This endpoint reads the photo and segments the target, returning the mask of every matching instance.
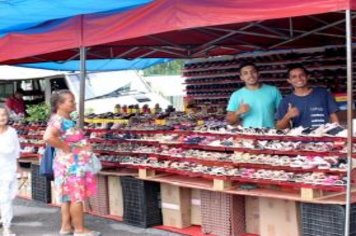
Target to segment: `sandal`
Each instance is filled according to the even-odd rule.
[[[101,234],[100,232],[94,231],[87,231],[89,232],[77,233],[74,232],[73,236],[100,236]]]
[[[73,231],[71,230],[66,231],[64,230],[60,230],[59,233],[59,235],[72,235],[73,233]]]
[[[59,235],[72,235],[73,234],[73,230],[62,230],[62,228],[59,232]]]

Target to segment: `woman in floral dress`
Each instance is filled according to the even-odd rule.
[[[101,234],[98,232],[88,230],[84,225],[83,201],[96,193],[96,185],[97,183],[95,174],[92,172],[89,164],[91,160],[92,154],[91,147],[84,136],[83,131],[77,128],[75,122],[71,120],[70,115],[76,108],[75,100],[73,94],[67,90],[60,90],[52,94],[51,99],[51,105],[52,115],[45,133],[44,138],[47,144],[55,147],[55,156],[53,165],[55,181],[54,182],[58,200],[61,204],[62,222],[59,234],[64,235],[74,234],[74,236],[96,236]]]

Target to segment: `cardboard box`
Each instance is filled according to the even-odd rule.
[[[301,199],[306,200],[314,200],[316,198],[323,196],[323,191],[319,189],[305,188],[301,188]]]
[[[201,225],[201,203],[200,190],[198,189],[191,189],[191,224],[194,225]]]
[[[260,198],[260,235],[267,236],[300,236],[300,226],[299,217],[300,213],[299,210],[298,203],[294,201],[276,199],[264,198]]]
[[[151,177],[154,177],[156,174],[155,170],[147,169],[139,169],[139,178],[143,179]]]
[[[191,212],[190,208],[191,204],[191,196],[190,189],[163,183],[161,183],[162,212],[163,218],[163,224],[166,226],[170,226],[178,228],[183,228],[187,227],[191,225]]]
[[[108,178],[109,206],[109,214],[121,217],[123,217],[123,195],[122,188],[120,180],[120,177],[114,176],[109,176]]]
[[[215,190],[222,191],[228,188],[231,188],[232,184],[233,183],[229,180],[215,179],[213,181],[213,189]]]
[[[245,212],[246,228],[246,232],[252,234],[260,234],[260,205],[259,207],[260,202],[258,197],[249,196],[245,196]]]

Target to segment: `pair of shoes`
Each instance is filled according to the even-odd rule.
[[[16,236],[16,234],[12,232],[9,228],[4,228],[3,231],[2,236]]]
[[[100,236],[101,234],[100,232],[94,231],[87,231],[89,232],[78,233],[74,232],[73,236]]]
[[[66,231],[64,230],[60,230],[59,233],[59,235],[72,235],[73,233],[73,231],[71,230]]]

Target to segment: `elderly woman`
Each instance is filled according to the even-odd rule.
[[[20,155],[20,146],[18,136],[16,130],[8,125],[9,115],[8,110],[4,106],[0,106],[0,190],[0,208],[2,220],[3,228],[3,236],[15,236],[15,234],[11,232],[10,228],[13,215],[13,199],[15,198],[17,191],[17,184],[16,173],[18,168],[17,161]]]
[[[99,232],[89,230],[84,225],[83,201],[96,193],[96,178],[95,174],[88,166],[92,157],[91,147],[85,138],[82,131],[76,127],[75,121],[71,120],[70,115],[76,108],[75,100],[73,94],[67,90],[61,90],[52,94],[51,101],[52,116],[50,120],[44,136],[45,142],[55,148],[55,156],[53,165],[56,191],[58,195],[58,200],[61,204],[62,222],[59,235],[90,236],[99,236]]]

